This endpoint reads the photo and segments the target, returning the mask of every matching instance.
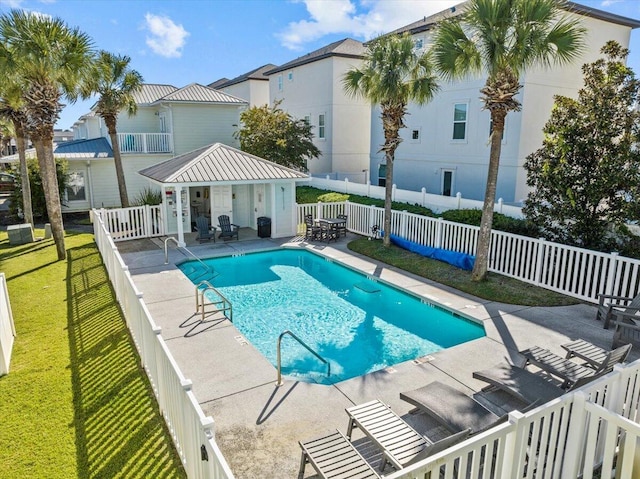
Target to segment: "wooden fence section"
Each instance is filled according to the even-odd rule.
[[[214,434],[214,422],[212,418],[205,416],[194,395],[191,390],[191,381],[184,377],[161,335],[161,328],[155,324],[144,302],[142,293],[137,290],[132,280],[131,276],[118,251],[103,219],[110,216],[94,210],[94,236],[126,321],[140,356],[142,364],[150,380],[154,393],[175,445],[189,478],[196,479],[233,479],[233,475],[215,441]]]
[[[165,235],[165,227],[162,205],[152,206],[148,205],[126,208],[93,210],[93,214],[101,217],[113,241],[120,241],[160,236]]]
[[[603,253],[509,233],[493,230],[490,248],[489,271],[494,272],[586,301],[597,303],[599,294],[609,294],[634,297],[640,292],[640,260],[620,256],[616,253]],[[392,215],[392,233],[422,245],[474,255],[476,251],[479,227],[393,210]],[[341,214],[348,215],[347,227],[349,231],[366,236],[371,235],[374,224],[381,228],[385,209],[348,202],[338,203],[322,203],[298,205],[298,234],[304,233],[304,214],[310,214],[317,218],[326,218]]]

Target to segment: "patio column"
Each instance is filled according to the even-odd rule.
[[[186,245],[184,238],[183,214],[182,197],[182,193],[183,187],[180,185],[176,185],[176,198],[177,218],[177,222],[178,242],[180,247],[185,247]]]

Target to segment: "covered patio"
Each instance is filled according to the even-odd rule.
[[[176,234],[180,245],[185,246],[187,236],[195,230],[196,217],[203,216],[208,219],[208,224],[214,227],[218,225],[218,217],[222,215],[229,216],[231,222],[239,226],[241,231],[249,229],[257,232],[258,218],[265,217],[271,220],[271,238],[295,237],[297,227],[295,190],[297,181],[308,181],[309,177],[304,173],[288,168],[220,143],[215,143],[141,170],[139,173],[161,188],[165,223],[165,234]]]

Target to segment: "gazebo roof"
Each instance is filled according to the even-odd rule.
[[[220,143],[215,143],[170,159],[139,171],[140,174],[160,183],[171,184],[195,183],[202,184],[218,182],[233,183],[263,182],[277,180],[300,180],[309,178],[307,174],[283,166]]]

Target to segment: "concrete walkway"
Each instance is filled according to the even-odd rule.
[[[165,265],[161,240],[146,240],[117,243],[122,255],[156,323],[162,327],[162,334],[185,376],[193,381],[193,390],[205,413],[214,418],[216,439],[237,479],[272,478],[297,478],[300,459],[298,442],[339,429],[345,433],[348,421],[344,409],[353,405],[379,398],[429,438],[437,440],[446,432],[420,414],[408,415],[410,405],[399,399],[399,392],[422,386],[435,380],[449,384],[471,395],[499,414],[522,406],[498,392],[480,392],[486,384],[473,379],[471,372],[517,358],[517,351],[537,344],[563,355],[560,344],[580,337],[606,349],[611,346],[612,332],[604,330],[601,323],[595,321],[595,307],[585,304],[563,307],[529,307],[496,303],[476,298],[436,283],[381,264],[348,251],[345,244],[354,237],[350,234],[348,239],[331,245],[306,243],[300,237],[287,241],[241,237],[242,241],[190,245],[188,249],[201,258],[272,249],[282,246],[306,248],[386,281],[484,324],[486,337],[453,347],[416,361],[408,361],[380,371],[327,386],[286,380],[284,386],[276,387],[276,370],[242,335],[230,322],[214,315],[201,324],[195,313],[194,286],[174,265],[188,258],[172,247],[169,252],[169,264]],[[364,441],[357,431],[353,437],[364,447]],[[313,467],[308,466],[305,477],[314,477]]]

